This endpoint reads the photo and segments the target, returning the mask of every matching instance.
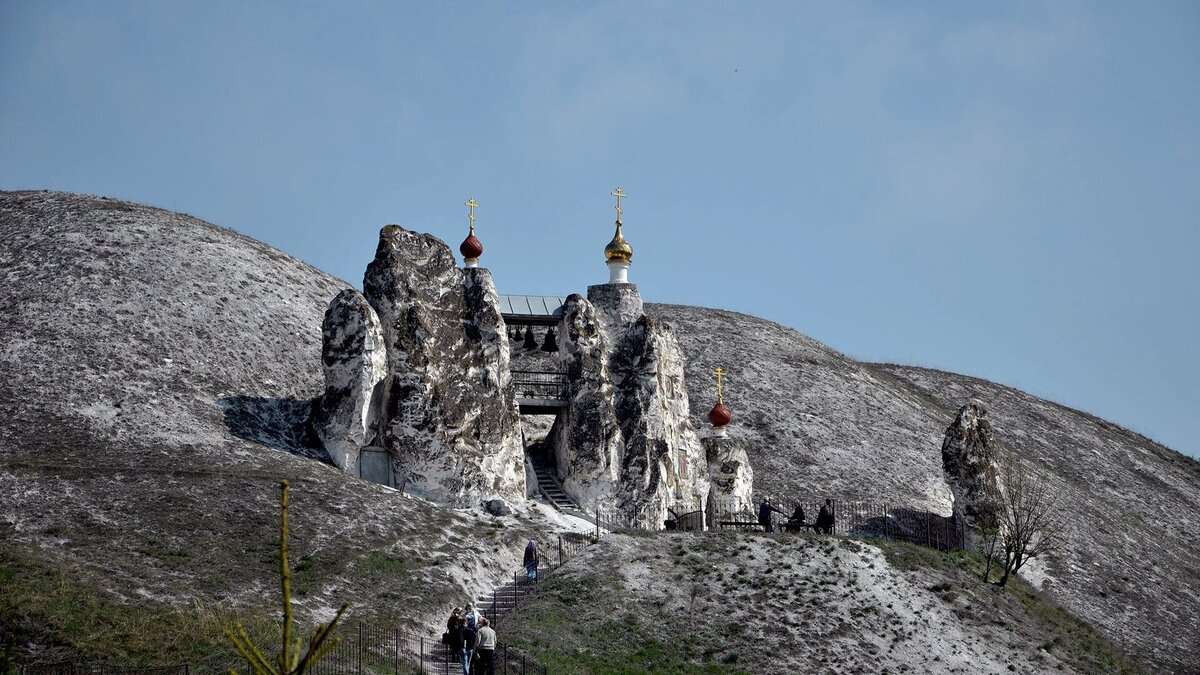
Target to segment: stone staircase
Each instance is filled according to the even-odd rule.
[[[582,511],[572,498],[566,494],[555,476],[552,468],[542,465],[534,464],[535,473],[539,490],[554,507],[560,510],[575,513],[582,513]]]

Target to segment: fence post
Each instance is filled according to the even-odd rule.
[[[400,649],[400,633],[399,629],[393,629],[395,645],[394,654],[394,669],[396,673],[399,673]]]
[[[358,675],[361,675],[362,671],[362,666],[363,656],[362,652],[363,644],[363,625],[361,621],[358,622],[357,667],[357,671]]]
[[[423,636],[419,636],[420,661],[422,670],[424,670],[426,666],[425,645]]]
[[[890,520],[890,511],[889,507],[885,503],[884,508],[884,540],[890,540],[890,534],[889,530]]]
[[[558,549],[559,559],[558,563],[560,567],[563,563],[563,542],[561,534],[557,536],[558,542]]]

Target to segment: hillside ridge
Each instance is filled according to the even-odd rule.
[[[310,616],[325,616],[335,597],[347,597],[367,616],[394,616],[398,605],[410,606],[409,624],[435,626],[444,601],[467,589],[486,590],[492,566],[517,566],[522,540],[554,525],[532,511],[498,529],[477,512],[442,509],[358,480],[312,460],[311,439],[294,431],[321,390],[321,321],[329,301],[348,284],[261,242],[190,216],[115,200],[53,192],[0,192],[0,379],[0,519],[3,545],[38,552],[38,557],[120,597],[181,602],[180,586],[205,603],[259,604],[271,572],[254,541],[270,540],[270,499],[278,477],[292,478],[298,510],[312,514],[296,528],[319,564],[304,603]],[[1048,474],[1065,496],[1064,514],[1071,523],[1071,543],[1058,560],[1029,569],[1034,583],[1152,669],[1184,672],[1200,651],[1200,463],[1101,418],[985,380],[919,367],[860,363],[791,328],[740,312],[652,303],[646,312],[673,324],[687,358],[685,378],[694,428],[704,430],[713,398],[711,371],[719,365],[731,373],[725,399],[735,417],[729,433],[747,445],[759,493],[883,501],[948,515],[951,497],[941,470],[941,437],[959,405],[976,396],[988,406],[1001,442],[1031,468]],[[443,571],[415,576],[422,550],[435,550]],[[402,597],[379,598],[379,583],[403,588]],[[375,555],[399,561],[380,577]]]

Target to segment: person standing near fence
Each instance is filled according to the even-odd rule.
[[[530,582],[536,581],[537,577],[538,557],[537,540],[530,540],[525,550],[523,563],[527,573],[527,577]]]
[[[833,507],[831,499],[826,498],[824,505],[820,509],[816,523],[818,533],[831,534],[835,523],[835,519]]]
[[[471,664],[478,637],[474,622],[472,621],[464,620],[459,630],[463,647],[461,655],[461,659],[463,675],[470,675]],[[473,616],[472,612],[469,616]]]
[[[763,526],[765,532],[772,532],[773,530],[771,519],[771,513],[775,512],[786,516],[785,512],[772,505],[769,495],[760,503],[758,511],[758,523]]]
[[[806,515],[801,503],[797,503],[794,510],[787,523],[786,528],[786,532],[800,532],[806,525]]]
[[[489,627],[489,622],[486,618],[481,620],[481,628],[479,629],[475,648],[479,658],[479,668],[478,672],[482,675],[495,675],[494,655],[497,639],[496,633]]]

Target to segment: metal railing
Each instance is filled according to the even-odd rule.
[[[309,671],[314,675],[444,675],[462,672],[461,657],[449,647],[438,640],[393,629],[359,623],[339,629],[337,634],[342,641]],[[545,667],[535,662],[525,653],[498,642],[493,655],[496,673],[503,675],[546,675]]]
[[[185,663],[173,665],[138,668],[76,662],[60,662],[58,663],[23,666],[17,671],[22,675],[189,675],[189,665]]]
[[[520,605],[534,592],[541,581],[572,557],[597,540],[590,534],[569,532],[558,535],[555,543],[540,552],[541,560],[536,577],[531,581],[525,571],[514,574],[512,582],[496,587],[490,595],[479,599],[482,602],[491,601],[486,616],[493,626],[497,626],[505,619],[518,611]]]
[[[518,398],[553,400],[565,400],[567,396],[567,377],[564,373],[548,371],[526,371],[514,370],[511,374]]]
[[[832,500],[834,521],[832,529],[834,534],[862,537],[877,537],[889,540],[904,541],[944,551],[959,550],[964,547],[964,534],[961,523],[952,517],[946,517],[930,512],[884,503]],[[757,524],[757,511],[760,500],[749,502],[732,498],[719,498],[714,501],[712,522],[719,527],[720,523]],[[797,504],[804,508],[807,528],[814,525],[824,500],[812,501],[782,499],[772,503],[785,514],[771,513],[772,529],[783,530]]]

